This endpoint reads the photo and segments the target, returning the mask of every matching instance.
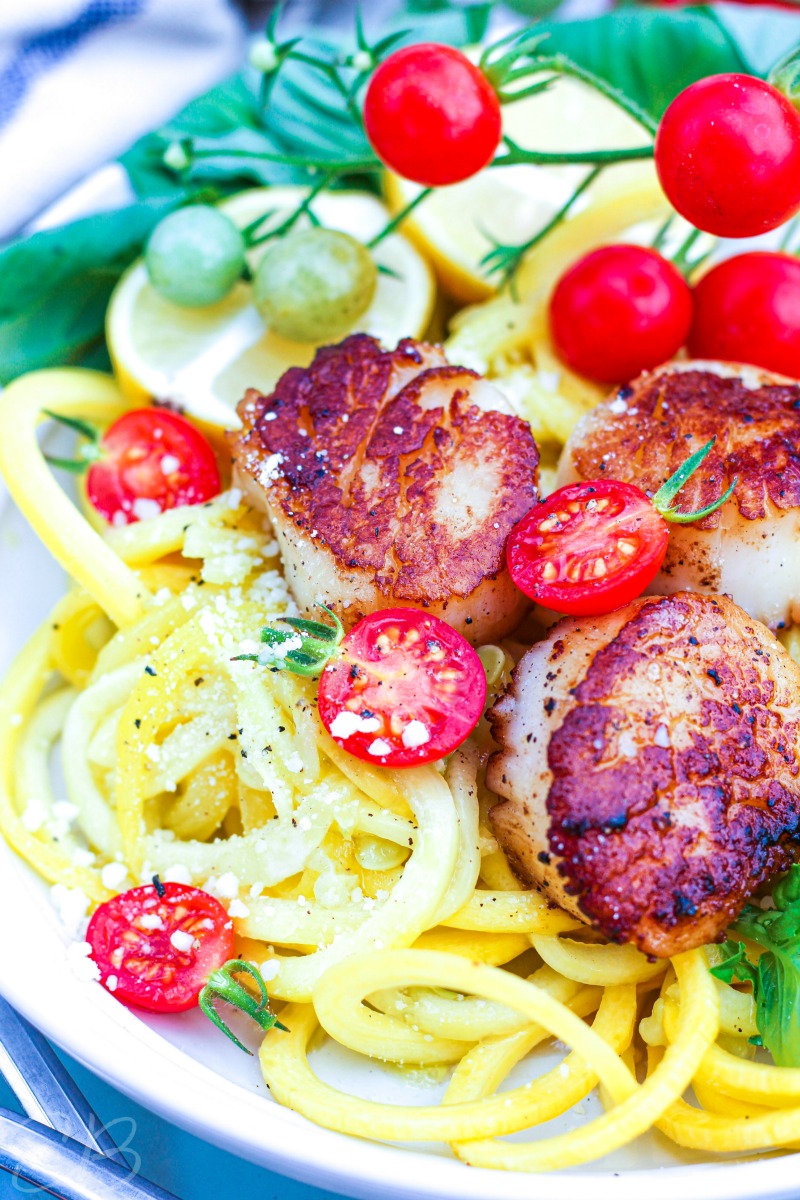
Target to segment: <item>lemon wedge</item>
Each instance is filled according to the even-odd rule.
[[[433,264],[443,289],[461,303],[476,303],[495,293],[497,280],[487,276],[480,262],[496,243],[514,245],[527,241],[555,215],[587,173],[586,166],[514,166],[484,171],[462,183],[436,190],[416,207],[401,227]],[[646,146],[651,136],[640,124],[615,104],[580,81],[563,77],[549,90],[503,106],[503,131],[522,147],[559,152]],[[608,166],[577,202],[572,212],[585,210],[602,198],[631,186],[656,182],[653,162],[646,160]],[[420,194],[420,187],[390,173],[384,182],[389,207],[396,213]]]
[[[222,302],[200,309],[180,308],[161,298],[149,283],[144,263],[139,259],[123,276],[110,299],[106,328],[109,350],[121,390],[133,403],[144,404],[155,398],[172,402],[192,416],[212,426],[235,428],[240,425],[234,409],[248,387],[268,391],[288,367],[308,365],[316,349],[313,345],[289,341],[270,331],[251,302],[251,285],[240,281]],[[357,326],[392,347],[401,337],[424,335],[433,312],[436,290],[431,268],[406,237],[393,232],[376,247],[375,258],[380,269],[374,301]],[[345,232],[367,243],[390,218],[386,206],[368,193],[346,191],[321,193],[310,206],[322,225]],[[243,191],[220,206],[242,228],[266,214],[263,230],[280,223],[307,195],[301,187],[285,186]],[[252,268],[267,248],[262,245],[248,253]]]

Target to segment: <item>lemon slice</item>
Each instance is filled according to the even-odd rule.
[[[316,349],[313,345],[289,341],[270,331],[251,302],[251,286],[241,281],[222,302],[200,309],[179,308],[160,297],[150,285],[141,259],[126,272],[112,295],[107,316],[107,339],[114,368],[123,392],[135,403],[148,403],[152,398],[172,402],[191,415],[211,425],[234,428],[240,425],[234,409],[248,387],[269,391],[288,367],[308,365]],[[429,265],[405,237],[396,233],[387,237],[374,251],[380,270],[373,304],[358,321],[358,328],[392,347],[402,336],[421,337],[429,324],[435,300],[435,285]],[[383,227],[389,216],[386,207],[369,193],[323,192],[311,205],[315,217],[325,226],[346,232],[366,243]],[[242,228],[266,213],[264,230],[279,222],[301,202],[306,193],[303,188],[286,186],[242,192],[220,206]],[[267,248],[263,245],[250,251],[249,262],[253,267]]]
[[[462,303],[473,303],[488,298],[496,289],[496,280],[488,279],[480,262],[496,243],[521,244],[534,235],[566,202],[587,171],[585,165],[548,167],[522,165],[486,170],[463,183],[436,190],[421,202],[402,226],[433,264],[443,289]],[[580,81],[562,77],[549,91],[503,106],[503,130],[522,147],[561,152],[647,145],[651,135],[622,109]],[[655,168],[650,160],[608,166],[577,202],[572,212],[584,210],[604,196],[650,181],[655,184]],[[391,174],[385,180],[386,199],[395,214],[421,193],[419,186]]]

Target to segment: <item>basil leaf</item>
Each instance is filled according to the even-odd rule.
[[[790,952],[779,950],[763,954],[759,960],[758,969],[758,981],[755,987],[756,1005],[756,1020],[763,1044],[770,1052],[777,1066],[800,1066],[800,944],[796,944]]]
[[[756,1007],[756,1020],[762,1041],[778,1066],[800,1066],[800,866],[795,865],[775,887],[773,893],[774,908],[765,911],[748,904],[731,927],[735,932],[750,939],[764,948],[755,966],[744,957],[744,947],[739,943],[739,960],[731,965],[730,957],[712,972],[718,974],[733,964],[732,977],[752,982]]]
[[[90,217],[56,229],[41,232],[0,249],[0,383],[5,384],[26,371],[54,365],[81,365],[108,369],[110,365],[104,341],[105,314],[111,291],[125,268],[137,257],[149,232],[171,205],[152,201]]]
[[[647,7],[623,7],[595,18],[562,23],[547,21],[540,24],[541,30],[549,35],[542,45],[542,53],[560,52],[609,82],[655,117],[660,116],[674,97],[688,85],[702,77],[716,73],[747,70],[746,61],[711,10],[705,8],[663,9]]]
[[[784,11],[774,7],[749,6],[738,3],[722,3],[714,6],[712,10],[715,18],[736,47],[752,73],[765,76],[779,59],[800,45],[800,32],[798,18],[800,6],[796,12]]]
[[[402,29],[413,30],[407,38],[402,40],[406,43],[433,40],[459,46],[479,43],[486,35],[493,6],[492,2],[457,5],[448,0],[406,0],[399,11],[392,15],[386,25],[387,30]],[[561,0],[553,0],[556,5]]]
[[[229,194],[247,186],[310,181],[309,171],[264,160],[236,158],[236,150],[270,154],[312,156],[338,163],[372,158],[372,152],[361,129],[355,125],[348,113],[344,99],[331,81],[316,68],[290,59],[283,65],[270,90],[267,106],[262,109],[260,97],[261,75],[250,67],[191,103],[162,129],[139,140],[121,159],[139,196],[165,195],[187,196],[203,184],[211,184],[222,194]],[[187,173],[179,177],[163,166],[163,154],[170,142],[190,138],[196,151],[214,154],[194,163]],[[301,44],[303,49],[335,58],[336,46],[308,38]],[[366,185],[377,191],[377,181],[365,180]]]
[[[748,960],[745,945],[741,942],[736,943],[728,939],[721,948],[727,956],[718,965],[710,969],[711,975],[730,985],[735,979],[744,982],[748,980],[755,985],[757,970]]]

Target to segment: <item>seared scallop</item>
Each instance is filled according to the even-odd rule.
[[[649,591],[657,595],[683,590],[730,594],[747,612],[774,629],[800,618],[800,385],[752,368],[697,362],[670,366],[642,377],[587,414],[569,437],[559,467],[559,484],[604,477],[630,481],[652,495],[691,453],[715,436],[715,448],[679,495],[676,506],[683,512],[701,509],[720,497],[734,478],[739,478],[734,495],[721,509],[698,523],[671,526],[667,556]]]
[[[528,603],[512,584],[505,562],[504,547],[508,533],[537,500],[538,452],[528,426],[513,414],[501,392],[473,372],[447,363],[440,349],[408,340],[387,352],[372,337],[357,335],[319,351],[310,368],[288,370],[269,397],[250,390],[238,408],[243,430],[229,434],[237,482],[251,502],[268,512],[280,545],[289,585],[300,608],[309,612],[321,601],[334,609],[348,628],[366,613],[391,606],[418,605],[441,617],[475,643],[501,638],[517,625]]]
[[[493,830],[521,879],[542,888],[553,901],[612,940],[634,943],[647,953],[662,957],[718,939],[756,887],[800,858],[800,669],[770,632],[727,598],[680,593],[668,597],[639,599],[626,608],[601,617],[563,619],[520,660],[508,689],[489,714],[500,750],[490,760],[487,783],[504,800],[490,811]]]

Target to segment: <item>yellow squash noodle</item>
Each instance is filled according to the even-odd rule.
[[[629,1071],[611,1045],[567,1007],[542,988],[503,971],[442,954],[410,950],[361,955],[325,973],[314,990],[314,1008],[291,1004],[281,1017],[291,1032],[278,1039],[266,1037],[260,1055],[265,1079],[278,1100],[327,1127],[362,1136],[401,1140],[457,1140],[509,1133],[528,1126],[529,1088],[523,1088],[472,1102],[440,1106],[397,1106],[353,1098],[319,1080],[310,1068],[305,1053],[317,1026],[316,1007],[333,1023],[337,1006],[352,997],[360,1000],[381,988],[414,986],[453,987],[513,1007],[528,1018],[574,1047],[603,1078],[611,1079],[619,1090],[631,1080]],[[628,998],[619,1017],[630,1036],[635,1013],[633,989],[628,989]],[[609,1005],[616,1003],[620,989],[608,989]]]
[[[127,567],[63,494],[44,459],[36,439],[36,428],[45,418],[44,409],[105,424],[119,416],[128,408],[114,382],[106,375],[89,370],[55,369],[29,373],[10,384],[0,397],[0,470],[16,503],[51,553],[77,583],[84,587],[117,626],[131,625],[143,614],[148,598],[148,591],[136,574]]]

